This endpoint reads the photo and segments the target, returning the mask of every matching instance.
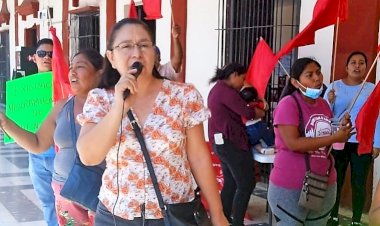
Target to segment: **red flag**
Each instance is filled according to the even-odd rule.
[[[56,34],[56,30],[52,25],[49,30],[52,35],[53,45],[52,69],[53,77],[53,101],[56,102],[64,98],[68,97],[68,96],[71,91],[70,83],[68,78],[69,68],[64,56],[60,41],[57,37]]]
[[[271,49],[263,38],[260,38],[260,40],[256,47],[255,51],[253,55],[247,72],[246,81],[256,88],[259,97],[264,97],[267,86],[271,73],[275,66],[278,59],[273,53],[272,49]]]
[[[313,13],[314,26],[317,30],[337,23],[338,16],[340,22],[347,20],[348,16],[348,0],[318,0],[314,8]]]
[[[337,23],[338,17],[340,22],[345,21],[348,17],[348,0],[318,0],[314,8],[312,21],[297,35],[282,48],[276,55],[279,58],[287,54],[294,48],[300,46],[310,45],[315,43],[315,32],[320,29]]]
[[[161,11],[161,0],[142,0],[143,4],[143,9],[146,15],[145,19],[148,20],[153,20],[162,18]]]
[[[372,150],[377,118],[378,119],[380,107],[380,87],[379,81],[374,90],[369,97],[359,112],[355,121],[355,126],[357,131],[357,135],[356,137],[359,143],[358,152],[359,156],[361,154],[371,153]]]
[[[134,0],[131,0],[129,8],[128,18],[133,18],[138,19],[138,14],[136,8],[136,4],[135,6]]]

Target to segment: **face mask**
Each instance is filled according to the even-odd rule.
[[[299,88],[300,92],[304,95],[312,99],[316,99],[320,96],[323,91],[323,84],[319,89],[309,88],[304,86],[298,81],[297,81],[299,85],[306,89],[306,91],[303,91],[303,90]]]

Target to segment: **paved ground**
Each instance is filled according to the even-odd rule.
[[[39,202],[35,195],[28,171],[28,153],[14,144],[4,145],[1,140],[0,153],[0,226],[41,226],[46,225],[43,220],[43,217]],[[2,134],[0,138],[2,139]]]
[[[2,142],[2,134],[0,131],[0,218],[0,226],[42,226],[46,225],[43,220],[40,204],[34,192],[28,172],[28,153],[15,144],[4,145]],[[248,211],[253,219],[250,220],[246,219],[246,225],[251,226],[268,225],[268,214],[266,211],[266,184],[258,183],[258,184],[251,198]],[[349,225],[349,218],[342,216],[342,225]],[[350,211],[346,210],[341,210],[345,215],[350,216]]]

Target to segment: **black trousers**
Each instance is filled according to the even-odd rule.
[[[252,155],[251,151],[244,151],[235,146],[232,142],[225,140],[223,145],[217,145],[213,144],[213,149],[220,160],[224,179],[224,184],[221,193],[221,197],[225,216],[231,221],[231,212],[233,217],[232,224],[234,226],[243,226],[244,217],[247,209],[249,200],[255,186],[254,167]]]
[[[128,220],[121,218],[117,216],[113,216],[101,202],[99,202],[96,212],[95,219],[95,226],[164,226],[164,221],[163,219],[147,220],[142,220],[144,219],[140,217],[138,218],[134,218],[134,220]]]
[[[338,213],[342,187],[344,183],[345,176],[348,165],[350,163],[351,171],[351,178],[352,200],[352,210],[353,212],[352,221],[360,222],[365,202],[366,194],[366,183],[369,169],[372,162],[372,154],[357,155],[358,144],[346,142],[345,145],[344,150],[333,150],[332,154],[335,160],[335,166],[337,173],[337,192],[336,201],[331,213],[331,217],[337,217]]]

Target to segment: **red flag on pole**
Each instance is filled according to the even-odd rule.
[[[161,11],[161,0],[142,0],[143,4],[143,9],[146,15],[145,19],[148,20],[153,20],[162,18]]]
[[[52,69],[53,77],[53,101],[56,102],[64,98],[68,97],[71,91],[70,83],[68,78],[69,68],[64,56],[60,41],[57,37],[56,34],[56,30],[52,25],[49,30],[52,35],[53,45]]]
[[[337,21],[338,17],[340,22],[347,20],[348,16],[348,0],[318,0],[314,8],[313,13],[313,25],[316,30],[332,25],[337,23]]]
[[[246,81],[254,87],[255,87],[258,92],[258,97],[264,97],[266,89],[271,73],[275,66],[278,59],[273,53],[272,49],[271,49],[263,38],[260,38],[260,40],[256,47],[255,51],[253,55],[247,72]]]
[[[315,43],[315,32],[320,29],[337,23],[339,17],[339,22],[345,21],[348,17],[348,0],[318,0],[314,8],[312,21],[297,35],[282,48],[276,55],[279,58],[287,54],[294,48],[300,46],[310,45]]]
[[[379,81],[374,90],[369,97],[359,112],[355,121],[355,126],[357,131],[357,135],[356,137],[359,143],[358,152],[359,156],[360,154],[371,153],[368,151],[372,150],[376,124],[379,115],[380,105],[380,88]]]
[[[138,14],[136,8],[136,4],[135,6],[134,0],[131,0],[129,8],[128,18],[133,18],[138,19]]]

